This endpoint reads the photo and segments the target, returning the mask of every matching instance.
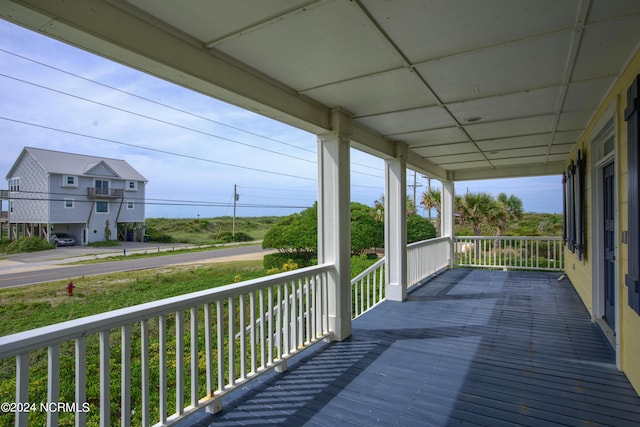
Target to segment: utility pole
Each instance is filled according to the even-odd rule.
[[[234,195],[233,210],[232,231],[232,241],[235,241],[235,229],[236,209],[237,202],[239,199],[239,195],[237,192],[237,186],[238,185],[234,184]]]
[[[410,183],[408,186],[413,188],[413,200],[414,208],[416,211],[417,213],[417,204],[416,195],[417,187],[421,187],[423,185],[417,184],[417,174],[414,170],[413,184],[411,185]]]

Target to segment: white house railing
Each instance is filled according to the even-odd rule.
[[[372,308],[385,299],[385,286],[386,282],[385,273],[385,258],[383,257],[377,261],[360,274],[353,278],[351,282],[352,294],[352,318],[354,319]]]
[[[450,262],[449,258],[451,241],[450,237],[440,237],[410,244],[407,247],[407,284],[409,288],[419,283],[426,278],[431,276],[448,267]]]
[[[426,278],[435,274],[449,266],[449,259],[451,239],[447,237],[442,237],[414,243],[407,246],[407,279],[408,287],[414,286]],[[385,287],[386,283],[385,272],[386,265],[384,257],[352,279],[352,317],[356,318],[372,308],[385,299]]]
[[[454,245],[455,251],[455,267],[491,268],[529,270],[564,271],[564,251],[562,238],[554,236],[548,237],[516,236],[456,236]]]
[[[328,325],[327,276],[333,265],[322,265],[279,274],[113,311],[6,336],[0,338],[0,375],[6,376],[15,358],[15,407],[15,426],[73,424],[81,426],[98,423],[102,426],[121,425],[169,425],[201,407],[220,410],[220,397],[263,372],[285,364],[289,357],[315,342],[329,336]],[[34,385],[29,376],[36,377],[46,379],[46,385]]]

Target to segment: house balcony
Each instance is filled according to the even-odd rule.
[[[112,199],[121,198],[124,196],[124,189],[107,189],[95,187],[87,187],[87,198],[94,199],[98,198],[102,199],[107,198],[114,198]]]
[[[3,374],[15,378],[15,396],[3,396],[16,402],[76,402],[77,412],[46,412],[47,425],[71,424],[130,425],[177,425],[184,426],[253,424],[266,425],[370,425],[374,423],[406,425],[637,425],[640,421],[640,400],[624,374],[616,369],[615,353],[590,316],[568,279],[561,280],[562,254],[550,265],[548,253],[562,253],[562,242],[556,238],[440,238],[407,246],[408,298],[403,302],[385,300],[388,275],[384,258],[351,281],[350,310],[353,319],[351,336],[341,341],[334,341],[331,279],[336,266],[325,264],[127,308],[0,338],[0,359]],[[44,424],[44,414],[33,412],[0,415],[19,426]],[[452,252],[458,266],[474,261],[479,268],[458,267],[451,270]],[[37,360],[46,360],[46,367],[36,374],[31,366]],[[38,374],[39,387],[31,379]]]

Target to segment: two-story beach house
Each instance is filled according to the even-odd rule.
[[[7,175],[9,188],[8,197],[9,201],[8,216],[10,238],[36,235],[51,239],[55,233],[66,233],[74,237],[76,243],[85,245],[91,242],[120,239],[142,240],[144,233],[145,207],[145,178],[125,161],[121,160],[26,147],[22,151]]]

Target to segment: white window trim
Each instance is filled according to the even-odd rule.
[[[62,187],[68,187],[77,188],[78,186],[78,177],[74,175],[63,175],[63,178]],[[73,178],[73,184],[69,184],[68,181],[69,178]]]
[[[108,215],[110,210],[109,207],[109,202],[105,200],[97,200],[95,206],[95,213],[98,215]],[[105,203],[107,208],[106,212],[102,212],[98,211],[98,204],[101,203]]]
[[[131,200],[129,200],[125,203],[127,203],[127,209],[130,210],[134,210],[135,208],[135,202]]]
[[[15,177],[10,179],[9,187],[9,191],[12,192],[20,192],[20,177]]]
[[[75,207],[75,199],[73,198],[65,198],[64,201],[64,208],[67,209],[74,209]],[[67,206],[68,202],[72,203],[71,204],[71,206]]]
[[[125,191],[136,191],[138,190],[137,181],[129,180],[127,182],[126,180]],[[130,184],[133,184],[133,187],[130,187]]]

